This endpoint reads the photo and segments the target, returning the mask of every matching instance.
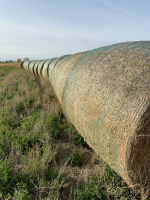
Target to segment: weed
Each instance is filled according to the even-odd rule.
[[[60,128],[59,119],[58,115],[57,115],[54,113],[51,117],[47,118],[46,116],[45,118],[45,122],[47,130],[51,133],[52,138],[56,139],[59,135],[59,128],[60,130],[59,126]]]
[[[69,162],[68,160],[68,164],[70,164],[72,166],[82,166],[83,162],[83,157],[79,150],[80,149],[75,149],[77,150],[71,150],[71,154],[67,154],[67,158],[70,157]]]
[[[79,200],[99,200],[101,199],[106,200],[108,199],[106,193],[107,192],[103,190],[99,190],[100,178],[99,174],[97,177],[88,178],[88,180],[86,184],[81,186],[78,186],[75,190],[74,188],[73,193],[74,199]]]
[[[70,141],[71,142],[76,145],[87,145],[87,144],[84,139],[78,132],[76,129],[71,123],[67,122],[64,124],[64,132],[67,134]]]
[[[0,166],[0,187],[3,199],[6,197],[11,196],[11,197],[15,195],[16,188],[18,188],[19,184],[19,183],[24,185],[25,186],[26,184],[26,188],[27,189],[23,188],[26,192],[26,196],[28,192],[28,194],[31,194],[34,190],[35,192],[35,187],[34,185],[37,184],[37,179],[36,179],[32,177],[32,180],[31,180],[29,175],[25,175],[22,169],[23,168],[20,168],[16,171],[14,167],[16,165],[14,165],[15,163],[11,161],[9,160],[11,159],[6,159],[8,160],[1,161]],[[33,185],[32,186],[32,182],[35,184]]]
[[[14,199],[21,200],[30,200],[31,198],[31,196],[28,192],[26,183],[20,182],[16,184],[16,188],[14,192]]]
[[[56,99],[56,96],[53,94],[49,94],[49,99],[51,100]]]

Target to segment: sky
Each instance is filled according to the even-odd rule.
[[[19,58],[23,59],[23,58],[27,57],[31,60],[50,59],[48,58],[58,57],[67,54],[72,54],[83,51],[90,50],[100,47],[122,42],[133,41],[150,40],[150,0],[0,0],[0,61],[11,60],[15,61]]]

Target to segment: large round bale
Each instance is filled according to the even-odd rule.
[[[47,60],[43,60],[38,64],[37,71],[37,75],[41,77],[42,77],[42,71],[44,64]]]
[[[78,53],[67,57],[59,58],[51,62],[49,66],[49,76],[50,82],[62,106],[63,111],[68,119],[76,128],[93,150],[117,172],[128,184],[136,189],[147,184],[150,178],[150,93],[150,41],[142,41],[138,42],[129,42],[116,44],[100,48],[87,52]]]
[[[30,61],[26,61],[24,62],[25,66],[25,69],[28,70],[29,70],[29,64],[32,62]]]
[[[59,63],[63,61],[61,60],[63,60],[70,56],[71,55],[64,55],[60,57],[59,57],[52,61],[49,65],[49,80],[52,85],[52,79],[53,73],[55,66]]]
[[[27,70],[27,65],[29,61],[23,61],[23,68]]]
[[[33,73],[38,76],[38,66],[41,61],[42,61],[44,60],[39,60],[38,62],[37,60],[33,68]]]
[[[20,66],[22,69],[23,67],[24,69],[23,64],[25,61],[22,61],[20,64]]]
[[[32,62],[31,61],[29,65],[29,69],[33,74],[33,69],[35,64],[36,64],[37,61],[33,61]]]
[[[48,82],[49,82],[49,72],[48,74],[49,68],[49,64],[55,59],[57,58],[53,58],[51,59],[50,59],[45,62],[42,70],[42,74],[41,75],[44,80]]]
[[[54,69],[53,76],[51,78],[51,83],[55,92],[56,95],[60,103],[63,104],[63,95],[66,83],[71,72],[73,68],[80,58],[88,52],[87,50],[87,52],[83,52],[75,54],[66,58],[61,60],[61,62],[57,63],[57,64]]]

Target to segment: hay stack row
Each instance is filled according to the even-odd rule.
[[[137,188],[146,185],[150,176],[150,41],[140,41],[138,42],[129,42],[116,44],[72,55],[66,55],[61,57],[48,60],[44,60],[21,63],[21,67],[28,70],[37,75],[50,82],[58,99],[60,102],[64,113],[68,119],[76,128],[93,150],[105,161],[132,187]]]

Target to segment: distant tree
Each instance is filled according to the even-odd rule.
[[[27,61],[29,61],[29,59],[30,58],[26,57],[22,60]]]
[[[19,58],[18,57],[17,62],[21,62],[21,58]]]

